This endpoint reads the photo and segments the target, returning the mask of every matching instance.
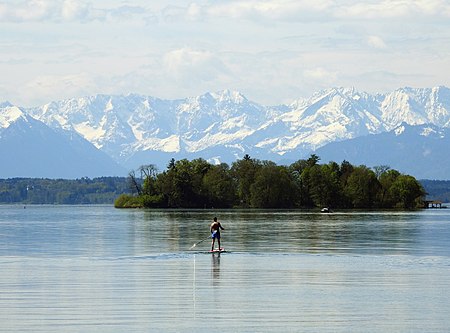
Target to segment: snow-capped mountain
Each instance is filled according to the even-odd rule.
[[[201,96],[171,101],[140,95],[114,96],[98,95],[91,97],[52,102],[41,107],[29,109],[28,112],[35,118],[45,122],[48,126],[76,132],[121,163],[136,168],[134,156],[144,153],[150,153],[147,159],[151,160],[152,152],[168,153],[177,156],[188,156],[215,147],[229,146],[242,153],[246,147],[242,145],[245,139],[273,117],[282,112],[276,108],[268,108],[249,101],[242,94],[225,90],[218,93],[208,93]]]
[[[410,125],[432,124],[441,127],[450,127],[450,89],[443,87],[436,87],[429,89],[415,89],[409,88],[399,89],[385,96],[382,101],[380,106],[381,114],[381,119],[387,126],[386,130],[391,130],[404,122]]]
[[[350,88],[334,88],[315,93],[309,98],[297,100],[288,105],[266,106],[250,101],[239,92],[226,90],[178,100],[165,100],[153,97],[134,94],[126,95],[98,95],[51,102],[43,106],[21,110],[53,129],[79,135],[129,170],[134,169],[143,164],[153,163],[164,169],[170,159],[203,157],[213,162],[221,161],[230,163],[246,154],[256,158],[279,161],[294,161],[304,157],[327,144],[390,131],[404,123],[408,125],[422,125],[427,124],[442,128],[450,127],[450,89],[443,87],[421,89],[404,88],[385,94],[373,95]],[[380,164],[384,164],[380,155]]]
[[[337,161],[347,160],[357,165],[362,164],[370,166],[382,165],[386,165],[403,173],[410,174],[419,179],[449,179],[450,171],[450,155],[446,150],[450,145],[450,128],[444,128],[431,125],[418,125],[412,126],[404,123],[391,131],[378,134],[364,136],[349,140],[331,143],[319,148],[315,153],[320,156],[322,162]]]
[[[121,167],[107,155],[94,147],[90,143],[74,132],[66,132],[51,128],[27,114],[23,110],[8,103],[2,103],[0,107],[0,178],[25,177],[52,178],[78,178],[86,176],[93,177],[97,176],[118,175],[122,176],[126,174],[126,170]]]
[[[372,133],[378,133],[387,129],[379,116],[377,98],[364,93],[359,93],[352,89],[336,88],[317,93],[307,100],[299,100],[288,106],[288,110],[264,125],[264,130],[270,134],[266,140],[258,142],[257,147],[264,147],[279,155],[283,155],[290,152],[307,152],[322,146],[327,143],[351,138]]]

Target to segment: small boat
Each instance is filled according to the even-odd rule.
[[[321,213],[332,213],[333,212],[330,208],[326,207],[325,207],[321,209]]]

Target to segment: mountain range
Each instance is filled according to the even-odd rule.
[[[322,162],[333,160],[339,163],[344,159],[354,164],[364,164],[368,166],[386,165],[419,178],[438,179],[450,179],[449,157],[445,150],[448,146],[450,122],[450,89],[446,87],[428,88],[402,88],[386,94],[371,94],[351,88],[332,88],[318,92],[307,98],[296,100],[290,104],[266,106],[251,101],[239,92],[227,90],[182,99],[168,100],[136,94],[122,95],[97,95],[51,102],[38,107],[24,108],[7,102],[0,104],[0,178],[13,177],[28,177],[71,178],[116,175],[124,175],[143,164],[156,164],[162,171],[171,159],[202,157],[213,163],[225,162],[230,163],[248,153],[251,157],[283,163],[290,163],[314,153],[320,157]]]

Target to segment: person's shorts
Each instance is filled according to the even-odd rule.
[[[214,231],[211,236],[213,240],[214,239],[220,239],[220,232],[216,231]]]

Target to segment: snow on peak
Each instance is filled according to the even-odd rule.
[[[21,109],[15,106],[8,106],[8,107],[1,109],[0,110],[0,127],[3,128],[8,128],[12,123],[16,122],[19,118],[24,118],[25,120],[25,115]]]
[[[135,150],[142,151],[147,151],[156,150],[168,152],[180,152],[180,137],[177,135],[172,135],[162,139],[158,138],[149,138],[136,143],[130,147],[131,153]]]
[[[429,127],[424,127],[421,132],[420,135],[427,137],[434,133],[436,133],[436,132],[433,128]]]
[[[394,130],[395,135],[398,136],[402,134],[405,130],[405,126],[403,125],[398,127]]]
[[[106,105],[105,110],[105,112],[112,111],[114,108],[112,101],[112,98],[110,98]]]
[[[320,91],[307,98],[299,99],[291,104],[270,107],[251,102],[238,91],[224,90],[183,99],[169,100],[135,94],[121,95],[98,95],[49,103],[39,108],[23,109],[28,114],[52,127],[76,132],[100,149],[120,161],[123,156],[129,157],[144,151],[157,151],[184,154],[209,150],[222,151],[229,149],[234,153],[241,150],[262,149],[266,152],[281,155],[295,151],[299,154],[335,141],[392,130],[399,136],[405,130],[405,126],[426,124],[450,128],[450,89],[443,87],[424,89],[402,88],[389,93],[373,95],[350,88],[339,87]],[[5,108],[0,108],[0,126],[6,124]],[[429,135],[430,131],[424,130],[423,135]],[[14,119],[11,112],[8,121]]]
[[[210,94],[220,103],[227,102],[231,102],[237,104],[241,104],[247,101],[246,97],[239,92],[237,91],[233,91],[226,89],[225,90],[217,92]]]
[[[208,107],[218,109],[216,108],[224,107],[224,105],[240,105],[248,101],[241,93],[236,91],[224,90],[219,92],[209,93],[209,92],[199,96],[188,98],[184,101],[183,105],[180,109],[184,111],[204,109]]]

